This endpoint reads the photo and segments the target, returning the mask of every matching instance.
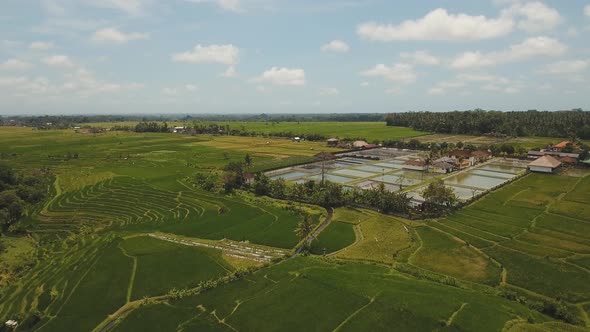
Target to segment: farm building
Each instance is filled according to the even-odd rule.
[[[327,140],[327,146],[332,147],[337,147],[339,143],[339,139],[335,138],[331,138]]]
[[[466,167],[475,165],[476,161],[476,158],[472,155],[472,151],[468,150],[459,149],[448,152],[448,157],[455,159],[457,164],[461,167]]]
[[[552,146],[551,149],[551,150],[556,151],[560,151],[564,148],[569,144],[572,143],[569,141],[563,141],[559,143]]]
[[[455,168],[456,167],[454,163],[443,160],[445,158],[440,158],[432,163],[431,168],[432,168],[434,172],[441,173],[448,173],[452,172]]]
[[[530,159],[536,159],[542,156],[548,155],[557,158],[569,157],[573,158],[577,160],[579,158],[579,154],[575,153],[566,153],[557,151],[539,150],[541,151],[530,150],[532,151],[528,151],[527,158]]]
[[[528,164],[528,169],[533,172],[552,173],[559,167],[563,164],[558,160],[551,156],[545,155]]]
[[[173,133],[182,133],[186,132],[186,128],[183,126],[175,126],[173,129]]]
[[[561,157],[560,160],[562,163],[563,164],[573,165],[577,164],[577,159],[572,157],[566,156],[565,157]]]
[[[360,149],[364,148],[368,145],[370,144],[365,141],[359,140],[352,142],[352,144],[353,148]]]
[[[410,159],[403,164],[403,169],[408,169],[413,170],[424,171],[428,169],[428,165],[424,160],[418,159]]]
[[[302,139],[300,137],[296,136],[295,138],[294,136],[292,140],[296,142],[300,142]]]
[[[478,162],[482,162],[488,160],[492,158],[492,154],[490,151],[484,150],[477,150],[472,152],[472,157],[476,159]]]

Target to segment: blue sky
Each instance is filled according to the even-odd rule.
[[[258,113],[383,112],[417,110],[445,111],[479,108],[505,110],[590,108],[590,1],[569,0],[565,1],[490,0],[482,1],[297,0],[3,0],[0,12],[0,114],[163,113]]]

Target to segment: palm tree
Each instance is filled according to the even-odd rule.
[[[297,227],[294,231],[299,239],[304,240],[312,232],[314,227],[313,226],[310,215],[306,214],[302,220],[298,223]]]
[[[325,167],[326,161],[328,161],[332,160],[336,158],[333,154],[326,152],[320,152],[313,157],[317,161],[321,161],[321,185],[323,185],[325,180]]]

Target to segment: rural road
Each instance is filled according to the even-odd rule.
[[[329,225],[333,217],[334,213],[334,209],[330,207],[331,208],[326,208],[327,212],[327,215],[324,221],[313,231],[308,235],[305,241],[309,244],[310,243]],[[292,256],[293,257],[300,253],[303,249],[304,246],[300,246],[295,252]]]

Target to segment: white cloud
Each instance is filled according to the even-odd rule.
[[[166,95],[169,96],[177,96],[182,94],[194,92],[198,90],[197,86],[193,84],[183,84],[185,85],[174,87],[166,87],[162,88],[161,92]]]
[[[122,11],[130,15],[134,16],[143,15],[146,11],[146,7],[153,1],[149,0],[89,0],[91,4],[97,7],[113,9]]]
[[[9,59],[4,62],[0,64],[0,69],[13,70],[25,70],[33,66],[29,63],[18,59]]]
[[[242,9],[240,5],[240,0],[186,0],[184,1],[195,3],[214,3],[222,9],[229,11],[238,12],[242,11]]]
[[[585,16],[590,17],[590,4],[586,5],[584,8],[584,12]]]
[[[441,95],[445,94],[445,90],[443,88],[439,87],[433,87],[428,90],[428,94],[431,95]]]
[[[401,64],[399,63],[392,66],[388,66],[384,64],[378,64],[374,67],[365,71],[361,72],[361,76],[374,77],[382,77],[385,79],[396,82],[405,84],[414,82],[416,80],[417,76],[413,69],[413,66],[406,64]]]
[[[428,94],[433,95],[441,95],[446,94],[448,90],[476,87],[479,86],[483,90],[510,93],[518,93],[525,85],[519,81],[514,81],[504,77],[482,73],[465,73],[456,76],[456,77],[450,80],[440,82],[428,90]],[[462,94],[468,92],[463,90],[459,93]]]
[[[145,33],[136,33],[138,32],[126,33],[122,32],[115,28],[105,28],[97,31],[93,34],[92,39],[93,41],[101,43],[105,43],[124,44],[130,41],[139,40],[144,40],[149,39],[149,35]]]
[[[519,44],[511,45],[508,50],[497,52],[483,53],[478,51],[474,52],[466,52],[458,56],[452,61],[451,66],[456,69],[463,69],[498,65],[498,64],[514,62],[526,60],[538,56],[558,56],[564,54],[568,47],[559,41],[550,37],[540,36],[526,39],[525,41]]]
[[[237,73],[235,69],[235,66],[231,65],[233,66],[229,66],[221,75],[223,77],[229,78],[234,77],[238,74]]]
[[[298,86],[305,85],[305,73],[303,69],[279,67],[273,67],[263,72],[260,76],[255,79],[255,81],[260,82],[267,82],[276,85],[291,85]]]
[[[46,57],[42,59],[42,62],[50,66],[55,67],[67,68],[71,68],[75,66],[74,62],[67,56],[65,55],[55,55],[47,57]]]
[[[190,92],[193,92],[199,89],[198,88],[196,85],[191,84],[187,84],[184,86],[186,90]]]
[[[53,42],[49,42],[35,41],[37,42],[32,42],[29,46],[30,49],[35,50],[48,50],[54,48],[55,46]]]
[[[416,51],[412,53],[400,53],[400,57],[406,61],[410,61],[416,64],[423,65],[436,65],[440,64],[440,60],[426,51]]]
[[[361,82],[360,85],[362,87],[366,87],[370,85],[369,82],[363,81],[365,82]]]
[[[334,96],[339,95],[340,91],[336,88],[330,87],[328,88],[321,88],[319,92],[320,95],[325,96]]]
[[[494,38],[506,35],[511,32],[514,26],[514,22],[510,17],[504,16],[494,19],[483,16],[473,16],[465,14],[450,14],[444,9],[439,8],[432,11],[427,14],[422,18],[415,20],[407,20],[397,25],[385,25],[372,22],[364,23],[358,26],[357,32],[362,38],[375,41],[418,40],[438,40],[459,41],[478,40]]]
[[[344,42],[340,40],[333,40],[328,43],[323,45],[321,48],[322,51],[326,52],[328,51],[340,53],[345,53],[349,51],[350,49],[349,45]]]
[[[503,11],[503,15],[512,16],[518,18],[522,17],[522,20],[518,21],[517,26],[518,28],[531,33],[554,29],[556,27],[562,22],[562,18],[560,14],[557,10],[546,5],[540,2],[529,2],[523,3],[517,2],[507,9]]]
[[[172,61],[195,63],[219,63],[229,65],[234,65],[238,63],[239,59],[239,49],[232,44],[203,46],[199,44],[189,51],[180,53],[172,54]]]
[[[590,62],[585,60],[563,60],[565,61],[560,61],[549,64],[544,67],[541,71],[543,73],[556,75],[565,74],[574,74],[583,71],[589,67]]]
[[[265,86],[259,85],[257,87],[256,85],[256,90],[259,92],[265,92],[266,90]]]
[[[85,69],[81,68],[65,75],[63,81],[54,81],[42,76],[32,78],[30,77],[0,77],[0,85],[4,90],[12,93],[17,96],[27,98],[32,95],[50,97],[67,97],[69,101],[74,97],[84,98],[99,94],[110,93],[117,93],[142,89],[144,85],[136,83],[128,83],[106,82],[97,79]]]

